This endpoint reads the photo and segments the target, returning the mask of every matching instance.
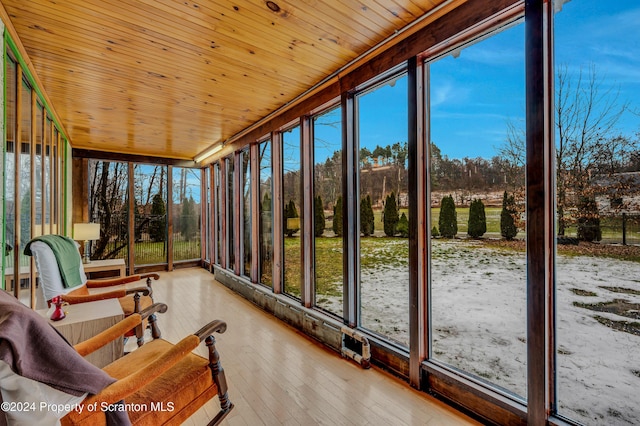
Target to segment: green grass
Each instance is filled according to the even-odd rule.
[[[334,237],[321,237],[315,239],[316,253],[315,271],[316,275],[316,294],[321,295],[334,296],[342,294],[343,258],[342,238]],[[361,239],[361,252],[360,256],[361,268],[365,270],[370,269],[374,270],[381,267],[408,267],[408,239],[396,237],[368,237]],[[301,294],[300,285],[301,280],[300,257],[300,240],[297,236],[292,238],[284,238],[285,253],[284,266],[284,292],[299,298]]]

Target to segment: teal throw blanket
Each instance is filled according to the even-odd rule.
[[[26,246],[24,250],[24,255],[33,256],[30,248],[31,242],[38,241],[44,242],[51,248],[55,256],[63,282],[64,288],[70,288],[83,284],[80,273],[81,259],[76,244],[71,238],[59,235],[44,235],[32,239]]]

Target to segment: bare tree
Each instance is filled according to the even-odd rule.
[[[590,183],[591,174],[597,172],[598,164],[616,162],[612,156],[622,154],[615,148],[619,140],[614,134],[616,125],[629,104],[619,102],[619,90],[615,91],[613,87],[603,89],[603,81],[598,79],[593,64],[585,77],[582,69],[574,79],[564,66],[558,69],[557,76],[556,117],[557,138],[556,147],[558,235],[564,235],[568,220],[564,212],[572,203],[569,196],[574,195],[577,199],[592,198]]]
[[[558,235],[564,235],[566,228],[574,218],[567,214],[573,207],[580,208],[577,200],[593,197],[592,177],[602,172],[602,166],[620,163],[625,156],[633,150],[634,142],[617,134],[615,127],[624,113],[629,107],[628,102],[620,102],[619,91],[614,86],[606,87],[603,80],[598,78],[595,68],[592,64],[586,72],[582,69],[575,76],[569,73],[566,66],[560,66],[557,71],[555,108],[556,132],[555,138]],[[505,144],[500,150],[501,156],[512,164],[519,166],[524,165],[525,153],[525,140],[524,129],[508,122],[507,137]],[[576,217],[580,217],[580,212],[576,211]],[[625,141],[625,145],[620,145],[621,140]]]

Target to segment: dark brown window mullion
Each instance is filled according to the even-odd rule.
[[[409,260],[410,270],[409,293],[410,300],[409,307],[410,352],[409,377],[410,384],[417,389],[421,388],[421,363],[427,358],[428,327],[427,329],[428,277],[426,271],[427,263],[427,245],[429,232],[428,221],[428,214],[430,203],[427,194],[427,140],[425,132],[426,124],[424,86],[424,62],[414,57],[408,61],[408,162],[409,222]]]
[[[553,134],[554,130],[553,103],[553,79],[551,33],[552,12],[548,2],[541,0],[525,0],[526,109],[526,208],[527,296],[527,423],[531,425],[545,425],[551,407],[552,371],[553,352],[547,343],[553,338],[552,322],[553,312],[547,302],[553,293],[553,267],[555,234],[554,223]]]
[[[173,238],[173,166],[168,164],[167,169],[167,222],[167,271],[173,271],[174,267],[174,258],[173,249],[174,245]]]
[[[343,268],[345,276],[343,291],[343,321],[351,327],[358,327],[359,279],[359,247],[357,215],[359,208],[357,196],[359,192],[357,175],[356,171],[358,166],[358,149],[355,136],[356,132],[355,123],[356,112],[355,107],[355,101],[352,95],[344,92],[341,101],[342,106],[343,152],[342,172],[343,176],[342,190],[343,204],[343,250],[345,254],[343,258]]]
[[[135,212],[136,203],[135,202],[134,169],[134,163],[128,161],[127,165],[128,169],[128,192],[127,196],[128,208],[127,220],[128,228],[128,274],[132,276],[135,272]]]
[[[314,279],[313,269],[314,263],[314,216],[313,181],[313,150],[311,132],[311,120],[307,115],[300,118],[301,152],[301,180],[300,180],[302,199],[302,206],[301,265],[301,270],[302,274],[301,281],[301,299],[304,306],[310,308],[315,302]]]

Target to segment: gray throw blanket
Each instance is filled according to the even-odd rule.
[[[85,393],[96,394],[116,380],[97,367],[91,364],[78,354],[68,342],[40,315],[19,302],[16,298],[0,289],[0,359],[8,364],[14,373],[45,384],[71,395],[79,396]],[[108,424],[119,425],[130,425],[126,412],[116,412],[116,418],[108,419]],[[0,415],[0,424],[4,423],[4,415]]]

